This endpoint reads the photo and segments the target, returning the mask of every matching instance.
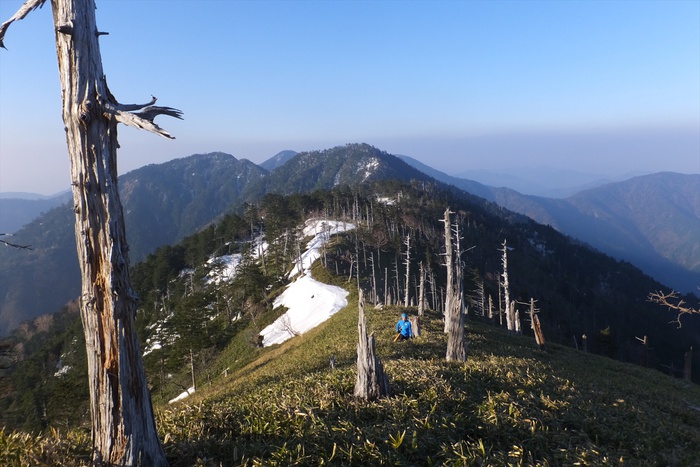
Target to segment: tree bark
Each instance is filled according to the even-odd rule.
[[[354,390],[354,396],[361,399],[368,400],[375,400],[382,397],[391,395],[387,376],[384,372],[383,365],[376,355],[374,334],[367,336],[366,327],[366,320],[364,312],[364,299],[362,290],[360,290],[358,309],[358,328],[359,340],[357,348],[357,378]]]
[[[450,308],[446,308],[446,330],[448,334],[448,338],[446,356],[446,361],[454,361],[463,362],[467,360],[464,331],[464,302],[461,258],[460,235],[458,226],[456,226],[456,254],[448,255],[453,263],[447,266],[454,269],[452,289],[452,299],[449,300]],[[453,261],[456,255],[457,260]]]
[[[451,212],[448,207],[445,211],[443,221],[444,225],[445,245],[445,252],[446,256],[445,260],[447,277],[446,280],[445,306],[444,311],[445,320],[444,325],[444,332],[448,333],[448,316],[452,309],[453,291],[454,282],[453,277],[453,254],[451,228],[451,222],[450,218]]]
[[[423,263],[421,261],[419,271],[419,288],[418,311],[418,316],[422,317],[424,315],[425,305],[425,273]]]
[[[507,249],[506,240],[504,240],[502,250],[502,262],[503,268],[502,279],[503,277],[502,287],[504,295],[505,305],[505,310],[507,329],[510,333],[515,331],[514,307],[511,304],[510,300],[509,285],[509,281],[507,267]]]
[[[92,421],[93,461],[94,465],[164,466],[168,464],[157,435],[151,401],[134,324],[137,300],[131,284],[124,220],[117,184],[117,122],[123,122],[171,137],[151,122],[160,108],[144,109],[140,116],[127,112],[146,106],[120,106],[109,92],[102,68],[95,14],[94,0],[52,0],[59,70],[62,87],[63,115],[70,159],[75,218],[76,242],[82,277],[81,316],[86,340]]]
[[[405,262],[406,272],[406,279],[404,301],[404,307],[407,308],[409,307],[409,301],[410,279],[410,236],[410,232],[406,237],[405,243],[406,247],[406,258]]]

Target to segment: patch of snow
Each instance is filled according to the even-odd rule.
[[[225,255],[208,259],[207,264],[212,268],[207,276],[207,284],[218,284],[223,281],[231,281],[235,276],[242,259],[242,254],[234,254],[232,255]]]
[[[307,274],[293,282],[274,302],[275,307],[284,306],[289,309],[272,324],[263,329],[260,333],[263,337],[263,347],[282,343],[296,335],[302,334],[325,321],[338,311],[347,305],[347,291],[339,287],[326,284],[317,281]]]
[[[60,360],[57,364],[57,366],[58,370],[54,373],[54,377],[60,377],[68,373],[72,368],[72,366],[68,365],[63,365],[63,364]]]
[[[356,228],[353,224],[343,222],[326,220],[308,220],[303,231],[304,237],[314,235],[307,245],[307,249],[289,274],[290,279],[302,273],[303,275],[288,286],[286,290],[275,300],[274,307],[284,306],[289,309],[273,323],[261,331],[263,338],[263,347],[282,343],[296,335],[302,334],[325,321],[338,311],[347,305],[347,298],[348,293],[345,289],[319,282],[311,277],[310,268],[314,261],[320,257],[320,250],[329,239],[330,235]]]
[[[168,401],[169,405],[179,401],[184,399],[195,393],[195,387],[190,387],[185,391],[180,394],[176,397]]]
[[[363,180],[365,180],[371,176],[376,170],[379,166],[379,160],[374,157],[370,157],[367,161],[363,167],[360,162],[360,164],[357,170],[357,173],[364,169],[364,173]]]
[[[383,204],[388,205],[393,205],[397,202],[393,199],[388,197],[377,197],[377,201]]]
[[[308,220],[303,231],[304,237],[313,235],[313,237],[307,244],[306,249],[301,258],[301,262],[297,261],[295,265],[288,275],[290,279],[301,273],[307,273],[312,265],[321,255],[321,249],[325,243],[329,240],[331,235],[350,230],[355,228],[354,224],[339,221],[321,220]]]

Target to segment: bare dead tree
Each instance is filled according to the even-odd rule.
[[[458,225],[455,226],[456,252],[453,248],[452,235],[452,227],[450,217],[451,213],[448,207],[444,213],[446,261],[445,265],[447,269],[447,289],[445,301],[445,331],[448,335],[446,361],[457,361],[462,362],[466,361],[466,348],[464,338],[464,312],[462,278],[461,253],[459,243],[460,235]]]
[[[440,221],[444,223],[445,247],[445,262],[447,278],[446,283],[445,306],[444,310],[445,315],[444,332],[448,333],[448,321],[447,317],[452,309],[453,291],[454,284],[453,273],[454,269],[452,240],[450,215],[452,214],[448,206],[445,211],[444,218]]]
[[[531,327],[535,335],[536,342],[540,349],[545,349],[545,341],[543,333],[541,327],[540,321],[537,314],[539,311],[535,306],[535,302],[534,298],[531,298],[530,303],[529,313],[531,322]]]
[[[423,262],[421,262],[419,269],[419,287],[418,312],[418,316],[420,317],[424,316],[425,304],[425,277],[426,275]]]
[[[515,308],[513,303],[512,305],[510,299],[509,282],[507,264],[507,246],[505,239],[501,250],[502,254],[502,261],[503,269],[501,286],[503,291],[505,303],[505,310],[507,330],[510,332],[515,332],[516,328],[515,319]]]
[[[364,298],[362,290],[359,290],[358,311],[358,329],[359,339],[357,349],[357,378],[354,390],[354,396],[361,399],[368,400],[375,400],[381,397],[385,397],[390,395],[390,390],[388,378],[384,371],[382,363],[376,355],[374,334],[367,335],[366,324],[366,320],[364,312]]]
[[[158,114],[181,118],[181,111],[172,108],[155,106],[155,97],[145,104],[127,105],[119,103],[108,89],[102,64],[98,38],[105,34],[97,29],[94,0],[51,0],[63,104],[63,116],[70,159],[75,218],[76,242],[82,277],[81,314],[87,349],[93,446],[92,461],[94,465],[167,466],[167,461],[157,435],[151,401],[134,324],[137,302],[129,271],[128,251],[122,207],[117,186],[117,124],[121,122],[169,138],[173,137],[153,122]],[[10,25],[44,4],[46,0],[28,0],[14,16],[0,26],[0,47]]]
[[[411,259],[410,252],[410,242],[411,238],[410,233],[407,235],[404,243],[406,247],[405,257],[406,277],[405,291],[404,300],[404,307],[407,308],[409,307],[410,275],[410,263]]]
[[[648,301],[667,307],[669,310],[677,312],[676,319],[671,322],[676,323],[678,328],[682,327],[681,318],[682,316],[687,315],[700,314],[700,309],[696,309],[686,305],[686,303],[683,299],[679,297],[678,293],[674,291],[667,293],[660,291],[649,293],[648,298],[647,296]]]

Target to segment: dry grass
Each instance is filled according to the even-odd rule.
[[[357,311],[351,294],[350,305],[321,326],[278,347],[256,351],[235,343],[238,354],[225,352],[221,367],[239,362],[231,376],[219,379],[182,404],[158,408],[158,423],[166,452],[173,466],[288,465],[568,465],[700,465],[700,414],[689,406],[700,406],[700,388],[655,372],[555,345],[541,352],[530,337],[507,336],[502,330],[480,323],[468,322],[469,358],[464,365],[444,362],[446,340],[439,315],[429,314],[424,321],[424,335],[409,342],[391,343],[394,323],[401,309],[367,310],[368,329],[376,333],[379,354],[390,378],[393,396],[372,403],[353,400]],[[0,463],[11,465],[78,465],[84,461],[90,442],[83,430],[69,433],[51,433],[39,436],[0,432]],[[334,355],[339,369],[331,370],[327,360]]]

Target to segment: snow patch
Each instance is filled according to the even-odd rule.
[[[169,405],[179,401],[184,399],[195,393],[195,387],[190,387],[185,391],[180,394],[176,397],[168,401]]]
[[[241,262],[242,258],[242,254],[234,254],[232,255],[225,255],[209,259],[207,262],[211,269],[207,276],[207,284],[220,284],[222,281],[227,282],[233,279]]]
[[[315,327],[325,321],[338,311],[346,306],[348,293],[345,289],[319,282],[311,277],[310,268],[314,261],[320,257],[320,250],[329,239],[330,235],[356,228],[353,224],[343,222],[324,220],[309,220],[303,231],[304,236],[314,235],[307,245],[307,249],[289,274],[290,279],[302,273],[302,276],[288,286],[286,290],[275,300],[274,307],[285,306],[288,310],[273,323],[261,331],[263,347],[282,343],[294,336],[301,334]]]
[[[275,344],[280,344],[293,337],[304,333],[322,323],[347,305],[347,291],[339,287],[326,284],[317,281],[309,274],[303,276],[290,285],[274,302],[275,307],[284,306],[289,309],[271,325],[262,330],[263,346],[269,346]]]

